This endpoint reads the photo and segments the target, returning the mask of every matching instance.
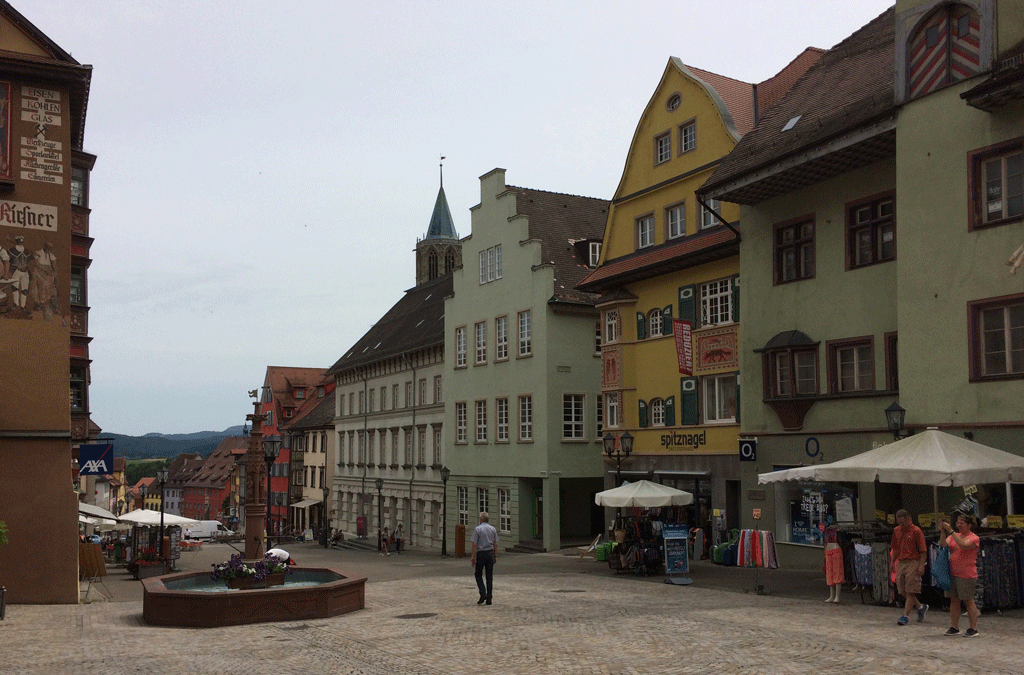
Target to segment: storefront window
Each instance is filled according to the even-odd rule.
[[[791,481],[775,483],[776,523],[776,539],[780,542],[813,545],[823,545],[823,530],[834,523],[850,523],[855,521],[857,492],[855,483],[799,482]],[[776,470],[790,467],[776,467]]]

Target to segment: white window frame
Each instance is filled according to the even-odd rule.
[[[442,462],[442,433],[440,428],[434,428],[433,433],[434,442],[433,453],[433,464],[436,466],[441,466]]]
[[[696,123],[692,121],[679,126],[679,136],[680,154],[694,150],[696,146]]]
[[[457,486],[457,493],[458,517],[460,525],[468,526],[470,524],[468,504],[468,487],[462,486]]]
[[[585,439],[585,415],[586,397],[582,394],[563,394],[563,405],[562,436],[563,440],[580,440]]]
[[[501,244],[482,250],[479,255],[480,273],[479,281],[481,285],[495,281],[503,277]]]
[[[619,314],[617,309],[610,309],[605,312],[604,323],[604,344],[610,344],[616,342],[618,338],[618,316]]]
[[[597,267],[599,263],[602,243],[600,242],[589,242],[589,266],[592,268]]]
[[[668,238],[673,239],[685,236],[686,232],[686,218],[685,203],[680,203],[667,208],[665,213],[668,230]]]
[[[654,164],[658,165],[666,162],[672,159],[671,138],[671,132],[667,131],[654,137]]]
[[[653,246],[655,242],[654,231],[654,219],[653,215],[647,215],[636,219],[637,244],[637,248],[644,248]]]
[[[652,400],[650,404],[650,414],[652,426],[662,427],[665,426],[665,403],[664,399],[658,398]]]
[[[456,367],[465,367],[467,359],[467,350],[466,329],[465,325],[460,327],[456,328],[455,340],[456,354]]]
[[[532,412],[532,395],[523,395],[518,397],[519,418],[518,425],[518,441],[532,441],[533,437],[532,433],[533,429]]]
[[[731,278],[726,278],[700,284],[699,293],[700,297],[701,325],[706,326],[722,325],[732,323],[733,310],[732,305],[733,291]]]
[[[706,423],[735,423],[736,393],[735,387],[736,377],[735,372],[722,375],[712,375],[702,377],[702,391],[704,403],[704,418]],[[732,416],[725,416],[724,412],[728,407],[728,399],[731,395],[733,412]]]
[[[616,392],[610,392],[605,394],[607,415],[606,416],[606,423],[608,427],[613,428],[618,427],[619,417],[619,394]]]
[[[649,324],[648,334],[648,338],[659,337],[663,335],[663,314],[661,309],[655,309],[650,312],[648,316],[648,326]]]
[[[482,364],[486,363],[487,355],[487,339],[486,322],[482,321],[474,324],[475,344],[475,364]]]
[[[532,354],[532,310],[525,310],[517,313],[518,333],[518,357],[528,356]]]
[[[511,491],[506,488],[498,488],[499,502],[499,532],[506,533],[511,533]]]
[[[488,488],[482,487],[478,487],[476,491],[477,493],[477,513],[489,512],[489,492]]]
[[[496,317],[495,322],[495,336],[496,342],[495,361],[508,359],[508,315]]]
[[[479,399],[475,401],[475,443],[487,443],[487,403],[486,399]]]
[[[496,433],[495,438],[496,442],[509,442],[509,399],[506,397],[500,397],[495,400],[496,410]]]
[[[441,375],[436,375],[434,378],[434,388],[435,398],[434,403],[438,404],[443,402],[443,381]]]
[[[702,203],[701,208],[701,226],[703,230],[721,224],[720,221],[711,214],[712,211],[717,214],[721,215],[721,204],[719,200],[708,198],[706,202],[710,209],[706,208]]]
[[[468,421],[467,417],[468,411],[466,402],[461,401],[455,404],[456,437],[455,441],[458,443],[467,443],[467,427]]]

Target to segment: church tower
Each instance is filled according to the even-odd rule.
[[[427,232],[424,237],[417,240],[416,251],[416,286],[420,285],[450,273],[462,264],[462,246],[454,225],[443,187],[443,166],[440,186]]]

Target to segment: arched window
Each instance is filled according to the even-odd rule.
[[[438,277],[438,256],[436,250],[431,250],[428,257],[428,279],[431,280]]]
[[[665,426],[665,403],[663,399],[655,399],[650,402],[651,418],[652,426]]]
[[[455,257],[453,252],[449,250],[445,256],[445,273],[449,273],[455,270]]]
[[[648,316],[649,330],[648,337],[657,337],[663,335],[663,317],[662,310],[656,309],[650,312]]]
[[[909,98],[925,95],[945,86],[968,78],[978,73],[980,69],[981,24],[978,13],[966,5],[947,5],[937,9],[923,21],[909,41],[907,90]]]

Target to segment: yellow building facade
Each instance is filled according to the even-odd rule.
[[[693,492],[698,498],[687,519],[691,525],[731,527],[738,521],[739,489],[740,384],[738,344],[739,318],[739,206],[698,201],[695,192],[755,122],[759,110],[771,105],[821,54],[809,48],[773,79],[754,85],[698,69],[671,58],[637,125],[610,211],[597,267],[579,287],[599,294],[602,371],[603,426],[621,452],[621,437],[627,433],[633,438],[632,454],[624,461],[611,460],[606,485],[612,486],[622,479],[645,478]]]

